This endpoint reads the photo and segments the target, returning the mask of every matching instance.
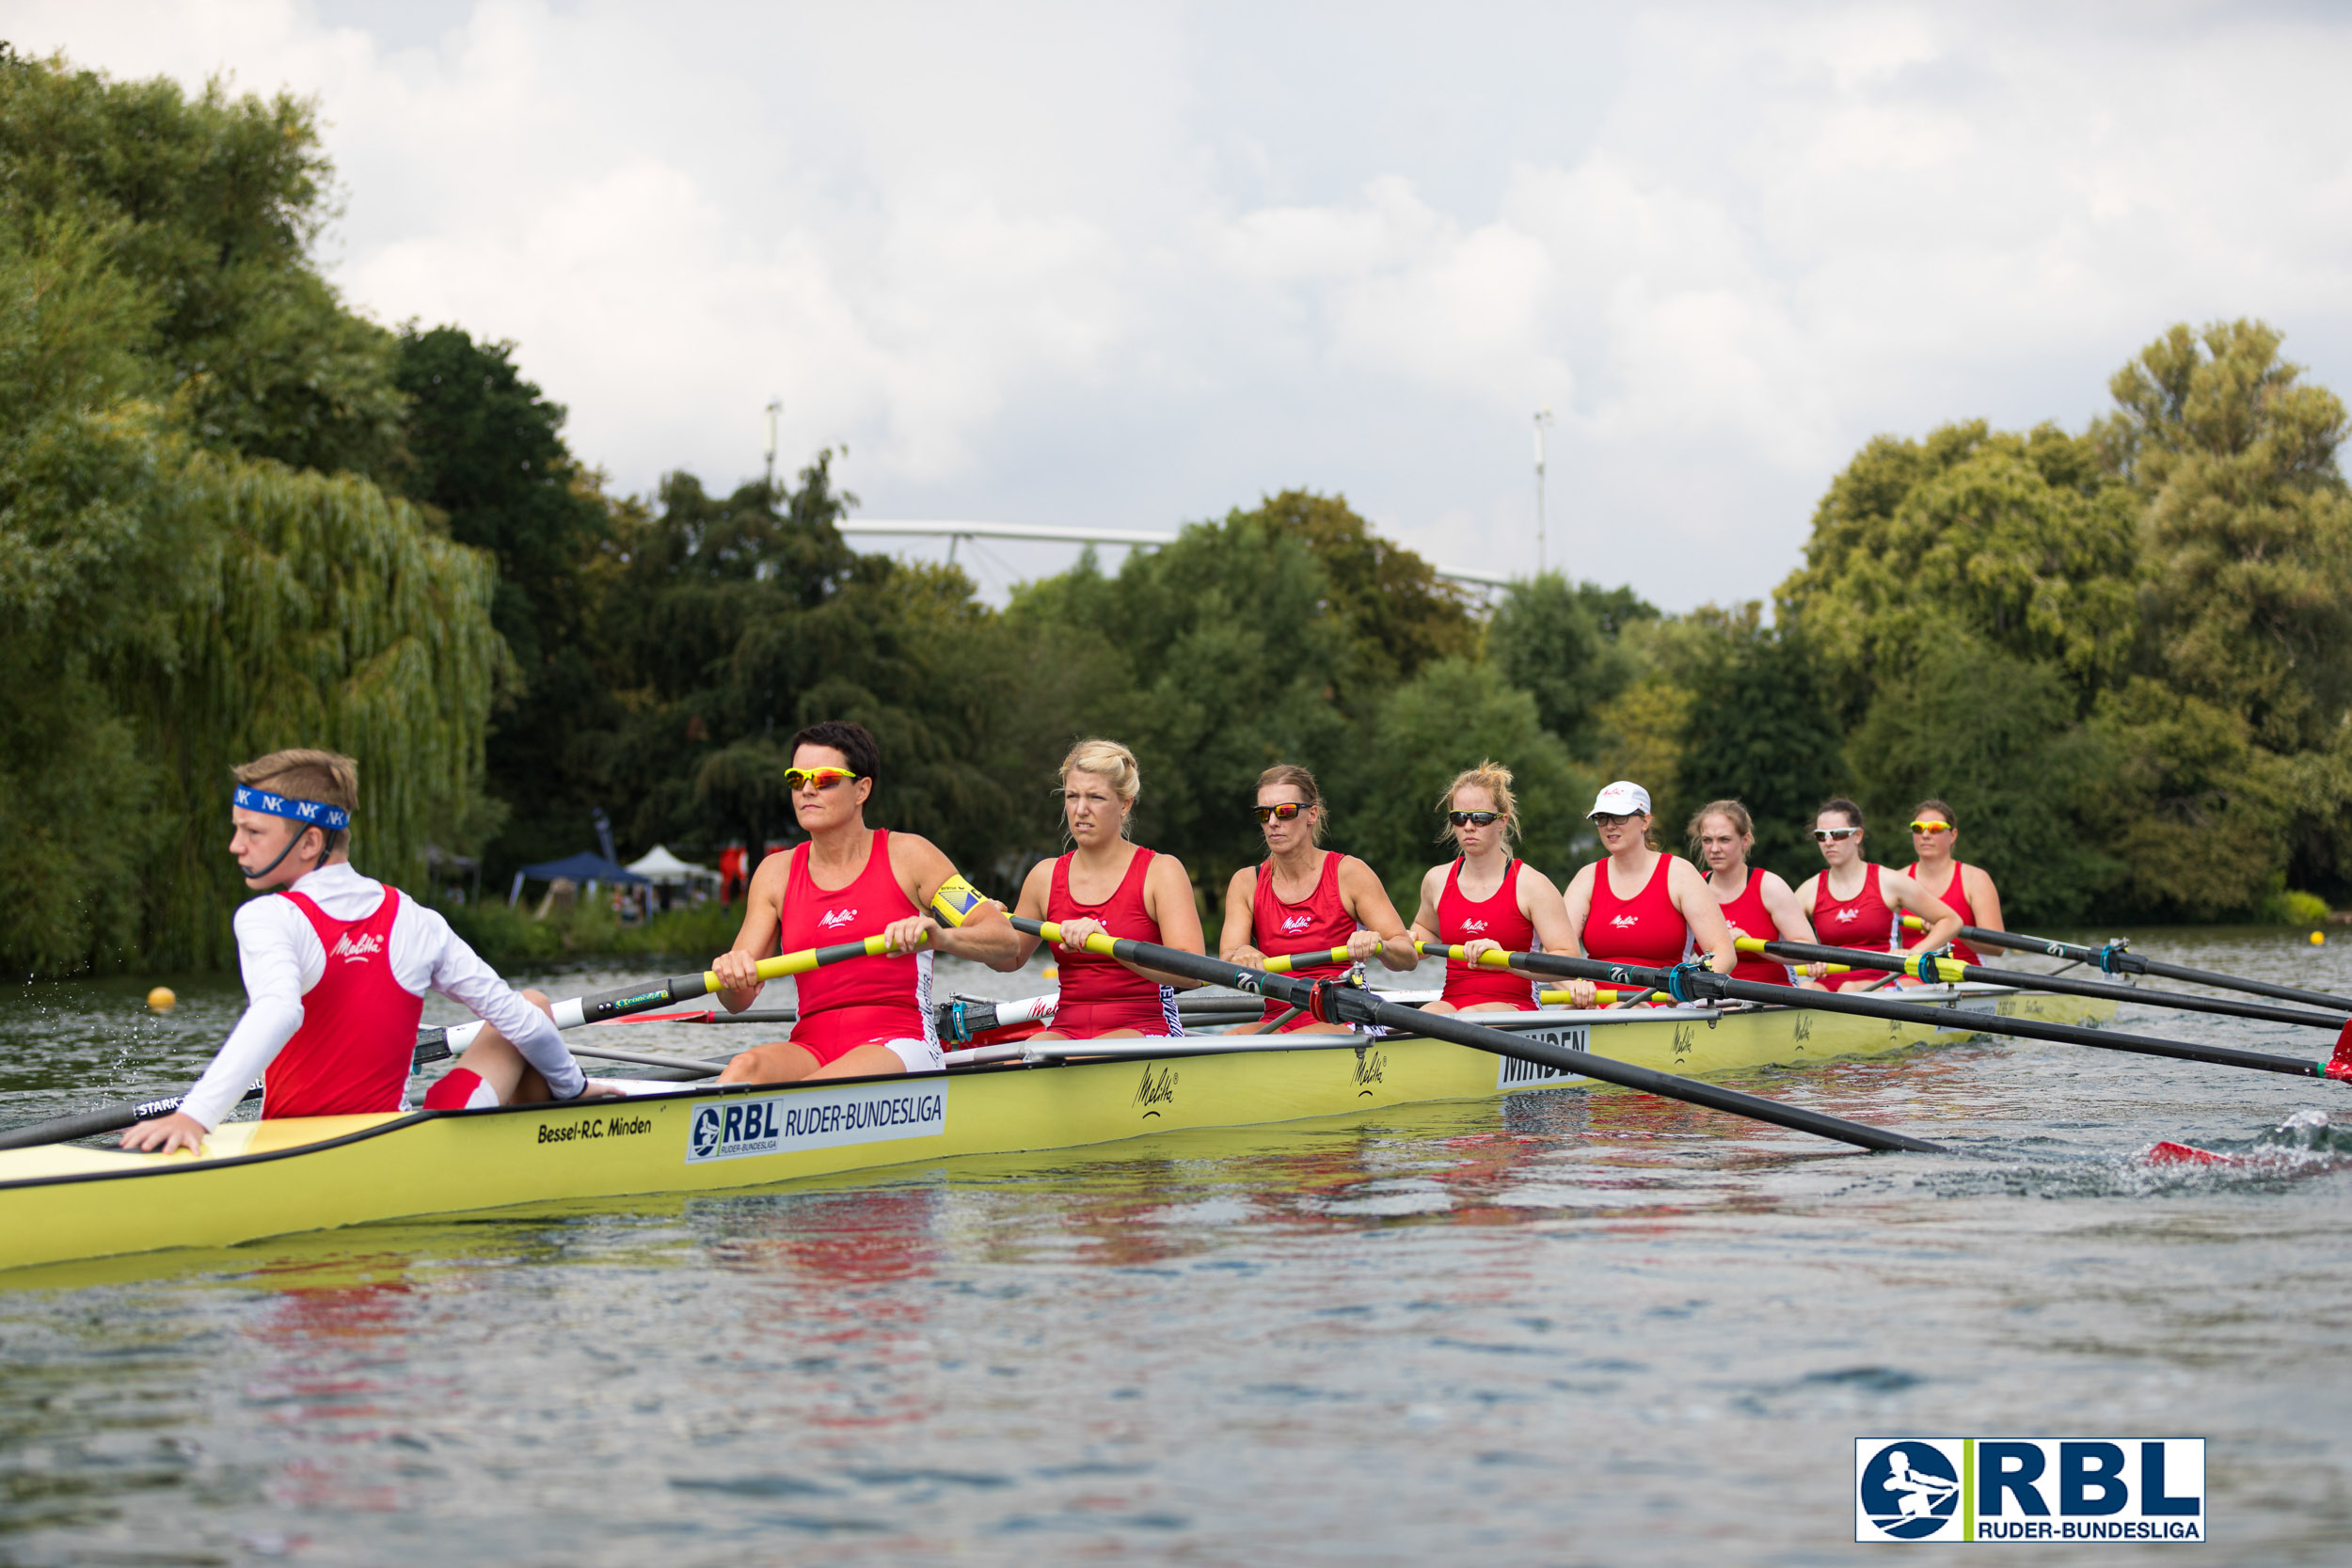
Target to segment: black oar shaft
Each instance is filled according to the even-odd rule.
[[[1127,939],[1109,939],[1116,957],[1141,966],[1248,992],[1300,1009],[1311,1007],[1319,990],[1343,1021],[1379,1024],[1827,1138],[1867,1149],[1945,1152],[1940,1145],[1586,1052],[1522,1038],[1469,1022],[1462,1014],[1433,1015],[1382,1000],[1365,989],[1269,974],[1199,955]],[[1043,936],[1042,923],[1015,917],[1015,927]]]
[[[2120,947],[2097,948],[2019,933],[1963,927],[1957,935],[1974,946],[1990,946],[2038,953],[2049,957],[2095,965],[2109,973],[2140,974],[2352,1012],[2352,998],[2150,959]]]
[[[1963,980],[2285,1023],[2339,1032],[2352,1019],[2233,999],[2133,987],[2064,975],[2036,974],[1946,960],[1957,966]],[[1906,957],[1892,953],[1768,940],[1763,948],[1769,956],[1802,962],[1828,961],[1896,973],[1906,972]]]
[[[1947,1030],[1963,1025],[1971,1030],[2306,1077],[2329,1078],[2328,1063],[1978,1012],[1963,1012],[1949,1006],[1927,1006],[1827,990],[1813,990],[1740,981],[1704,972],[1692,978],[1708,995],[1921,1023]],[[1512,966],[1580,978],[1668,987],[1668,971],[1546,954],[1512,954]]]
[[[118,1103],[0,1132],[0,1149],[36,1147],[126,1130],[141,1121],[170,1115],[181,1107],[185,1096],[171,1095],[142,1101]],[[422,1031],[412,1059],[412,1069],[445,1059],[451,1054],[438,1030]],[[240,1103],[262,1098],[262,1087],[257,1084],[241,1097]]]

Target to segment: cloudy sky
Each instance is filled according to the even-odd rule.
[[[631,491],[679,467],[723,486],[758,470],[765,403],[782,397],[787,457],[841,442],[864,515],[1167,529],[1292,484],[1342,493],[1387,531],[1444,563],[1521,572],[1535,562],[1531,417],[1550,407],[1550,560],[1676,608],[1764,594],[1797,562],[1815,499],[1862,440],[1970,416],[2078,425],[2104,408],[2107,375],[2170,321],[2265,316],[2321,381],[2352,394],[2352,136],[2337,97],[2352,75],[2352,22],[2321,5],[1915,6],[950,5],[707,6],[485,0],[8,1],[0,37],[111,71],[316,95],[347,202],[325,260],[358,309],[513,341],[525,371],[570,409],[574,448]],[[994,577],[1057,566],[1066,550],[1000,546],[981,562]]]

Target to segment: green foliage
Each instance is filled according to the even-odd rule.
[[[2090,730],[2104,751],[2097,791],[2084,807],[2083,829],[2111,847],[2124,868],[2118,887],[2127,910],[2158,918],[2192,920],[2242,919],[2252,915],[2274,886],[2283,886],[2291,782],[2280,758],[2253,743],[2243,717],[2147,677],[2136,677],[2119,690],[2103,695]]]
[[[1762,627],[1753,616],[1729,623],[1694,684],[1701,696],[1687,714],[1680,738],[1676,815],[1660,818],[1669,841],[1680,848],[1679,830],[1689,816],[1712,800],[1735,798],[1746,805],[1756,825],[1752,862],[1799,881],[1820,863],[1808,834],[1818,805],[1840,785],[1841,736],[1801,633]]]
[[[1873,857],[1898,866],[1911,861],[1905,825],[1916,802],[1932,796],[1950,802],[1962,830],[1959,853],[1972,863],[1994,868],[2006,916],[2023,928],[2076,924],[2106,910],[2101,895],[2125,868],[2082,828],[2100,763],[2097,746],[2075,719],[2074,696],[2058,669],[1979,644],[1961,642],[1947,648],[1907,680],[1883,686],[1848,748],[1856,771],[1857,797],[1872,820]]]
[[[554,964],[585,957],[616,955],[675,956],[702,963],[731,945],[742,921],[742,903],[723,906],[714,899],[697,906],[682,906],[634,925],[623,925],[602,901],[584,902],[538,920],[528,907],[511,908],[499,901],[437,905],[457,935],[493,965],[506,971]]]
[[[1568,745],[1573,755],[1591,758],[1600,743],[1594,716],[1637,678],[1638,663],[1620,644],[1626,627],[1659,619],[1659,611],[1623,588],[1605,592],[1590,582],[1572,585],[1557,572],[1514,582],[1498,602],[1487,629],[1487,652],[1506,682],[1534,695],[1543,726]]]
[[[1543,727],[1533,696],[1507,684],[1494,666],[1455,657],[1436,661],[1387,696],[1369,738],[1330,781],[1354,807],[1336,825],[1337,837],[1382,874],[1404,917],[1412,917],[1422,877],[1430,865],[1454,858],[1439,808],[1440,794],[1460,771],[1490,758],[1512,768],[1521,820],[1518,853],[1558,881],[1567,873],[1581,807],[1596,786],[1572,762],[1565,745]]]

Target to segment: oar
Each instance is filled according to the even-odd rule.
[[[2340,1043],[2330,1059],[2316,1061],[1976,1012],[1958,1013],[1950,1007],[1928,1006],[1828,990],[1816,990],[1740,981],[1691,964],[1670,970],[1600,962],[1549,954],[1511,953],[1510,965],[1542,974],[1656,986],[1679,1000],[1731,999],[1848,1013],[1950,1029],[1964,1022],[1969,1030],[2322,1079],[2352,1080],[2352,1047]]]
[[[2095,948],[2025,934],[1963,926],[1956,936],[1973,946],[1991,946],[2040,953],[2048,957],[2094,965],[2106,974],[2141,974],[2352,1012],[2352,998],[2153,960],[2129,952],[2122,938]],[[1904,916],[1905,926],[1921,929],[1916,916]]]
[[[1385,1001],[1363,988],[1271,974],[1155,944],[1093,933],[1087,940],[1088,950],[1146,967],[1263,996],[1281,1005],[1309,1011],[1320,1021],[1369,1022],[1449,1042],[1872,1149],[1945,1152],[1942,1147],[1895,1132],[1581,1051],[1522,1038],[1470,1022],[1466,1014],[1435,1015]],[[1057,942],[1058,925],[1014,917],[1015,927]]]
[[[0,1132],[0,1149],[37,1147],[126,1130],[139,1122],[168,1115],[180,1109],[185,1095],[172,1095],[137,1102],[121,1102]],[[412,1058],[412,1069],[447,1058],[453,1053],[442,1041],[421,1040]],[[263,1085],[256,1082],[240,1099],[240,1103],[260,1100],[263,1094]]]
[[[714,970],[674,977],[651,984],[622,988],[583,997],[568,998],[550,1004],[549,1011],[559,1029],[569,1029],[663,1008],[718,991],[722,985]],[[800,974],[846,960],[882,955],[887,944],[880,934],[861,940],[803,950],[759,960],[755,973],[762,982]],[[479,1022],[420,1031],[420,1042],[441,1038],[453,1053],[463,1052],[485,1025]]]
[[[1608,1006],[1624,1006],[1657,993],[1656,988],[1636,988],[1629,990],[1596,989],[1596,1000]],[[1444,944],[1417,941],[1414,944],[1417,953],[1423,957],[1438,956],[1455,962],[1470,963],[1464,944]],[[1484,953],[1477,961],[1479,967],[1508,969],[1514,955],[1496,948]],[[1565,990],[1545,990],[1538,993],[1537,1002],[1548,1005],[1574,1005],[1573,993]]]
[[[2223,998],[2146,989],[2055,974],[2047,974],[1971,964],[1947,958],[1934,962],[1935,974],[1923,974],[1921,960],[1915,956],[1784,942],[1741,938],[1735,942],[1740,950],[1806,962],[1833,953],[1845,956],[1853,965],[1932,981],[1986,983],[2319,1028],[2343,1034],[2352,1018]]]
[[[1355,961],[1349,949],[1345,945],[1323,950],[1313,950],[1271,957],[1266,959],[1263,972],[1273,974],[1291,974],[1298,964],[1348,964]]]

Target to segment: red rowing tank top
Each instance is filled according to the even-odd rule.
[[[798,1019],[790,1037],[828,1061],[856,1045],[899,1038],[935,1038],[930,1006],[932,954],[928,949],[913,954],[855,958],[797,975]],[[897,881],[888,848],[889,831],[875,829],[866,863],[850,886],[830,892],[816,885],[809,870],[809,842],[793,847],[780,917],[779,952],[791,952],[876,936],[892,922],[921,913]]]
[[[1647,882],[1632,898],[1620,898],[1613,892],[1608,860],[1597,863],[1587,918],[1581,939],[1588,957],[1596,960],[1663,967],[1680,963],[1688,954],[1691,937],[1687,922],[1673,903],[1669,891],[1670,868],[1677,857],[1661,853]]]
[[[1725,921],[1746,936],[1767,941],[1777,940],[1778,927],[1763,902],[1760,868],[1749,867],[1745,884],[1736,897],[1722,899],[1720,889],[1716,889]],[[1793,982],[1786,965],[1763,957],[1741,953],[1732,976],[1744,982],[1788,986]],[[1706,874],[1711,890],[1715,888],[1712,871]]]
[[[1344,947],[1359,925],[1347,910],[1337,882],[1343,855],[1327,849],[1315,887],[1304,901],[1293,904],[1276,895],[1271,861],[1259,866],[1253,886],[1252,912],[1253,945],[1269,957]],[[1354,971],[1349,963],[1298,964],[1289,973],[1302,978],[1343,978]],[[1289,1009],[1269,1000],[1261,1018],[1271,1020]]]
[[[1464,862],[1457,858],[1445,878],[1438,905],[1438,938],[1443,944],[1455,945],[1481,939],[1497,941],[1511,952],[1532,951],[1535,928],[1520,909],[1516,890],[1522,863],[1516,857],[1509,862],[1498,892],[1484,900],[1472,900],[1459,890],[1459,878]],[[1448,960],[1442,1000],[1458,1007],[1480,1004],[1506,1003],[1530,1011],[1535,1006],[1534,985],[1523,975],[1507,971]]]
[[[326,955],[321,979],[303,995],[303,1022],[266,1070],[262,1118],[399,1112],[405,1109],[405,1086],[412,1069],[423,997],[405,990],[393,975],[389,948],[401,896],[389,883],[375,911],[358,921],[344,923],[329,918],[308,895],[281,890],[310,922]]]
[[[1963,927],[1976,925],[1974,913],[1966,898],[1963,864],[1955,860],[1950,884],[1937,896],[1959,916]],[[1983,960],[1967,943],[1955,939],[1951,945],[1952,956],[1964,963],[1980,965]],[[1925,931],[1912,931],[1906,928],[1902,938],[1904,949],[1917,947],[1925,939]],[[1916,880],[1917,867],[1915,863],[1905,873]]]
[[[1881,894],[1879,882],[1882,868],[1875,863],[1867,863],[1863,886],[1853,899],[1837,900],[1831,894],[1827,870],[1818,879],[1813,923],[1820,943],[1876,952],[1890,952],[1894,917]],[[1883,977],[1883,971],[1858,971],[1847,974],[1824,975],[1822,983],[1834,990]]]
[[[1056,951],[1055,959],[1059,971],[1059,1003],[1056,1017],[1057,1025],[1065,1016],[1091,1031],[1128,1027],[1154,1036],[1180,1034],[1172,988],[1143,979],[1114,958],[1088,952]],[[1076,899],[1069,884],[1073,854],[1065,853],[1056,861],[1047,899],[1047,920],[1057,923],[1082,917],[1096,920],[1114,937],[1160,943],[1162,930],[1147,910],[1144,890],[1154,850],[1137,846],[1118,886],[1104,902],[1090,905]]]

